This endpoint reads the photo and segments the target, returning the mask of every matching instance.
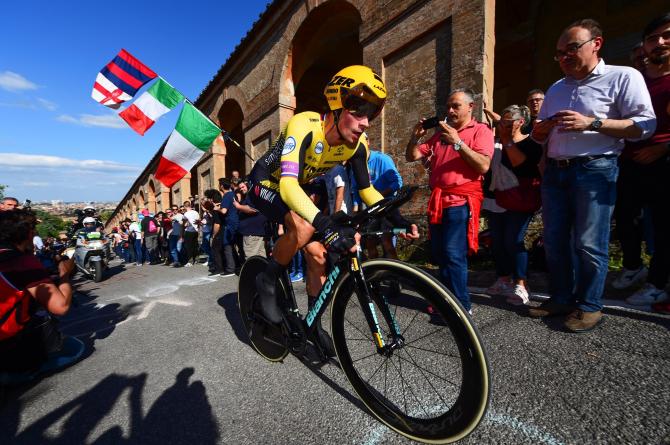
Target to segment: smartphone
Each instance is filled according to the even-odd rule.
[[[436,116],[434,116],[423,121],[422,126],[422,128],[427,130],[428,129],[437,127],[439,125],[440,119]]]

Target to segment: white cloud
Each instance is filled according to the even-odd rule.
[[[34,90],[38,88],[38,86],[21,75],[10,71],[0,72],[0,88],[4,89],[11,92],[17,92],[27,90]]]
[[[36,109],[37,107],[35,104],[28,100],[19,100],[21,101],[7,102],[0,102],[0,107],[14,108],[31,109]]]
[[[114,161],[98,160],[79,160],[48,155],[37,155],[13,153],[0,153],[0,167],[12,169],[14,171],[24,168],[34,169],[51,168],[61,168],[76,169],[88,171],[119,172],[135,172],[139,173],[142,169],[141,167],[119,163]]]
[[[0,107],[15,108],[28,109],[32,110],[45,109],[48,111],[54,111],[59,107],[55,103],[43,98],[38,98],[33,100],[31,99],[25,99],[17,100],[13,102],[0,102]]]
[[[62,122],[91,127],[120,128],[127,128],[127,124],[115,114],[99,115],[81,114],[78,118],[65,114],[57,117],[56,120]]]
[[[40,106],[45,109],[49,111],[54,111],[59,107],[55,103],[43,98],[37,98],[37,101]]]
[[[0,153],[0,169],[2,176],[0,183],[9,185],[11,193],[22,201],[27,198],[33,201],[59,199],[66,201],[111,201],[120,199],[142,171],[142,167],[135,166],[107,160],[83,160],[47,155],[11,153]]]

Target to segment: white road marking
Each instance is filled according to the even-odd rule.
[[[151,289],[145,293],[146,298],[147,297],[155,297],[167,295],[176,292],[179,288],[179,286],[171,285],[167,285],[169,286],[164,286],[152,289]]]
[[[177,283],[180,286],[184,285],[187,286],[196,286],[214,282],[218,281],[214,278],[208,277],[198,277],[191,279],[187,280],[183,280]]]
[[[137,317],[138,320],[144,319],[148,317],[153,308],[159,303],[168,304],[178,306],[188,306],[192,305],[192,302],[174,299],[161,299],[159,300],[154,300],[149,303],[144,307],[142,311]]]

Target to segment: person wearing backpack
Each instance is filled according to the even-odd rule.
[[[59,284],[54,283],[46,270],[32,253],[32,239],[35,234],[36,217],[30,210],[21,209],[0,213],[0,385],[25,383],[45,373],[56,371],[77,361],[84,353],[84,343],[73,337],[65,337],[58,331],[56,321],[49,315],[63,315],[69,310],[72,300],[72,288],[69,279],[74,269],[73,259],[58,262]],[[44,309],[50,314],[41,315],[40,309]]]
[[[151,215],[146,209],[142,211],[144,217],[141,222],[141,229],[143,236],[145,247],[148,255],[149,265],[157,264],[160,262],[159,253],[159,224],[152,213]]]

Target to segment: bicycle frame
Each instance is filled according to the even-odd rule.
[[[324,283],[313,306],[302,320],[304,329],[309,338],[315,332],[317,323],[334,297],[335,290],[339,288],[346,276],[345,269],[348,269],[354,280],[354,286],[358,299],[374,340],[378,354],[388,354],[401,345],[404,341],[397,322],[390,309],[385,297],[377,302],[379,307],[393,334],[393,340],[390,344],[386,344],[381,331],[373,301],[361,267],[361,249],[359,244],[355,253],[351,253],[340,260],[331,267]],[[293,288],[289,285],[293,306],[290,311],[298,315]],[[382,232],[374,232],[379,235]]]

